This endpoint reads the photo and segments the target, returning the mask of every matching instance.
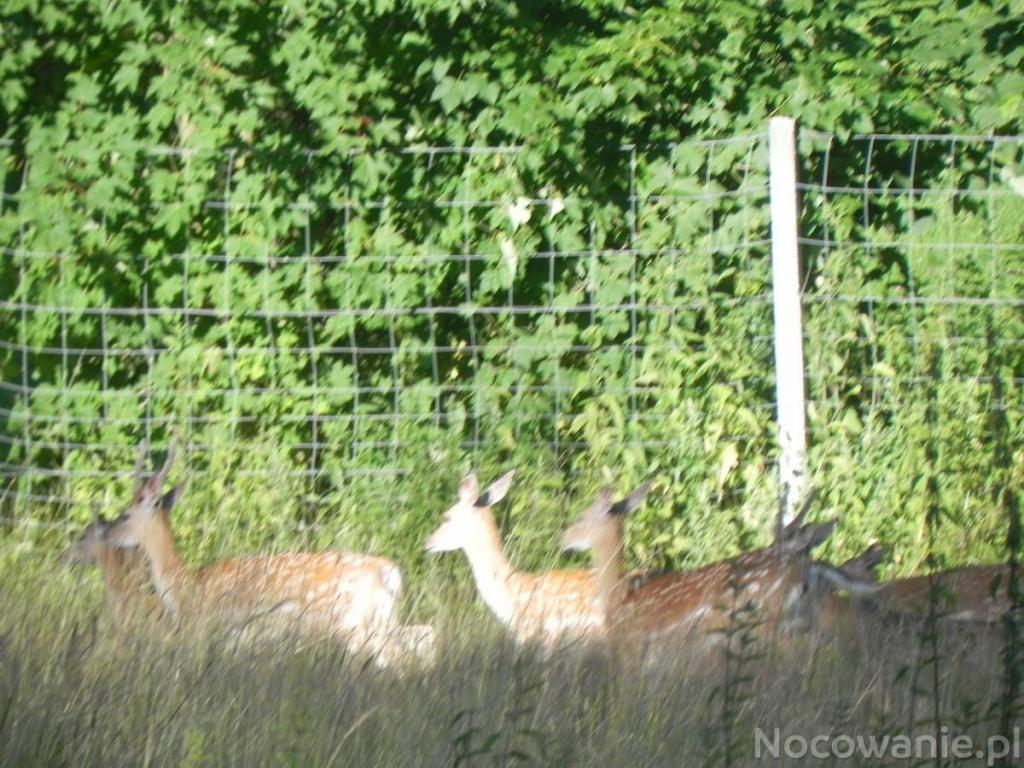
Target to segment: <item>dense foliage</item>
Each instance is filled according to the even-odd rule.
[[[940,545],[951,559],[997,555],[1004,523],[994,493],[1019,481],[1024,327],[1013,301],[1022,295],[1021,145],[887,143],[890,155],[850,136],[854,132],[1015,133],[1024,117],[1024,14],[1018,2],[518,3],[416,2],[338,3],[10,2],[0,15],[0,163],[5,195],[0,211],[0,401],[8,516],[84,519],[92,501],[122,499],[135,444],[145,436],[162,445],[176,432],[194,446],[187,463],[196,474],[181,526],[194,543],[203,516],[261,544],[302,522],[325,522],[324,543],[344,539],[414,561],[423,535],[470,464],[488,474],[513,463],[524,470],[511,512],[524,563],[549,561],[556,530],[600,480],[625,485],[658,471],[665,486],[632,527],[634,556],[650,564],[704,561],[768,533],[776,496],[764,126],[778,112],[838,138],[801,142],[803,177],[847,188],[870,188],[872,210],[858,195],[804,193],[812,463],[823,510],[846,513],[839,546],[851,549],[875,538],[896,543],[899,567],[911,569],[922,559],[924,485],[936,475],[950,523]],[[427,148],[520,146],[516,151],[430,152]],[[1000,445],[1011,445],[1012,467],[992,461]],[[918,190],[974,190],[966,195],[916,194]],[[722,137],[746,137],[714,145],[686,141]]]
[[[369,144],[532,143],[565,160],[585,158],[593,148],[620,143],[675,140],[683,136],[730,134],[760,126],[766,115],[782,110],[819,129],[840,131],[905,130],[1014,131],[1021,117],[1021,7],[1015,2],[773,3],[521,3],[417,2],[260,4],[242,0],[220,3],[53,3],[16,1],[6,4],[4,19],[3,106],[8,137],[45,142],[44,125],[59,131],[56,137],[120,143],[128,139],[185,146],[348,149]]]

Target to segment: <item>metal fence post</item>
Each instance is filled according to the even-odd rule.
[[[787,523],[793,518],[805,492],[806,480],[806,439],[803,340],[798,239],[798,220],[796,176],[795,120],[787,117],[774,117],[769,122],[769,156],[771,239],[776,380],[777,419],[780,448],[779,467],[782,523]]]

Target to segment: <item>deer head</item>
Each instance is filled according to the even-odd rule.
[[[654,481],[650,479],[625,498],[615,501],[612,489],[606,486],[600,490],[594,503],[582,512],[577,521],[564,531],[561,540],[562,550],[584,550],[591,549],[596,552],[613,553],[622,546],[622,527],[625,516],[638,507],[643,501],[653,485]]]
[[[479,492],[478,481],[475,474],[468,475],[459,486],[457,503],[444,513],[442,523],[426,540],[425,547],[428,552],[435,553],[471,549],[482,542],[500,547],[500,543],[496,539],[497,533],[490,508],[505,497],[514,478],[516,470],[512,470],[490,485],[483,493]]]
[[[184,489],[185,480],[166,493],[161,492],[174,461],[175,447],[173,442],[168,450],[164,464],[161,470],[146,480],[142,473],[148,446],[144,442],[140,447],[133,474],[134,486],[132,502],[116,521],[110,524],[105,531],[104,538],[108,543],[119,548],[131,548],[139,546],[145,541],[160,516],[165,523],[171,510]]]
[[[876,544],[871,546],[861,554],[837,566],[832,566],[825,563],[813,562],[808,569],[808,586],[818,599],[830,592],[846,592],[855,596],[869,596],[875,594],[879,588],[875,573],[878,566],[886,557],[890,551],[888,547]]]
[[[95,565],[102,556],[103,547],[107,546],[106,539],[107,533],[115,522],[104,520],[94,508],[92,521],[85,528],[74,542],[61,554],[61,560],[68,565]]]

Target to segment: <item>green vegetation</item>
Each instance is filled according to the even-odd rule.
[[[1019,486],[1024,327],[1015,305],[894,303],[910,298],[1014,299],[1020,296],[1024,201],[1012,183],[1022,175],[1020,144],[857,142],[852,131],[1017,132],[1024,114],[1020,8],[1011,2],[626,4],[420,3],[53,3],[13,0],[0,15],[0,171],[6,196],[0,209],[0,359],[5,509],[21,541],[39,539],[29,520],[85,522],[95,501],[112,511],[126,496],[125,472],[144,433],[160,446],[176,433],[198,448],[186,457],[191,486],[178,523],[189,552],[202,559],[224,535],[239,549],[312,543],[372,549],[422,573],[421,540],[465,470],[522,469],[504,525],[524,567],[550,563],[555,533],[600,481],[630,484],[658,472],[665,486],[631,525],[631,558],[649,567],[704,562],[766,539],[776,499],[764,124],[776,112],[838,137],[831,144],[810,134],[801,142],[802,179],[851,188],[871,188],[869,212],[858,194],[803,192],[812,460],[822,513],[845,515],[832,555],[881,539],[896,545],[896,571],[914,571],[924,560],[923,454],[933,437],[943,514],[937,554],[948,563],[999,557],[1006,523],[995,499],[1001,487]],[[993,463],[992,374],[999,378],[1013,469]],[[402,152],[403,147],[521,145],[517,152]],[[690,139],[748,136],[709,146]]]
[[[835,560],[877,540],[895,546],[887,573],[1018,556],[1018,490],[1024,477],[1024,146],[982,137],[1023,132],[1024,11],[1019,0],[856,2],[468,2],[464,0],[278,3],[7,0],[0,15],[0,762],[12,765],[725,765],[749,762],[751,728],[890,733],[951,727],[980,736],[1016,723],[1021,678],[1018,622],[963,635],[944,624],[817,644],[810,638],[640,670],[621,668],[594,649],[545,661],[511,646],[476,598],[461,556],[426,558],[421,545],[466,471],[520,470],[500,523],[516,565],[536,570],[566,560],[555,551],[558,533],[604,481],[625,489],[656,473],[659,487],[628,526],[630,564],[674,568],[710,561],[767,541],[777,505],[765,124],[776,113],[798,118],[811,463],[819,516],[843,515],[822,556]],[[171,480],[190,479],[174,524],[191,563],[251,550],[346,547],[394,557],[407,576],[406,618],[438,623],[443,647],[438,668],[384,673],[332,646],[238,650],[223,638],[114,630],[100,611],[98,579],[57,565],[53,553],[97,506],[112,515],[125,505],[136,446],[147,437],[158,453],[173,437],[187,444]],[[960,134],[960,140],[857,137],[857,133]],[[735,635],[743,645],[758,623],[744,614]]]

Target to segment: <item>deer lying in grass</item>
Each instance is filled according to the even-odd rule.
[[[534,574],[515,570],[505,555],[491,508],[506,496],[514,476],[514,471],[502,476],[481,494],[475,474],[468,475],[459,486],[457,503],[445,513],[442,523],[426,541],[426,551],[434,553],[462,550],[468,559],[480,596],[502,624],[508,628],[518,642],[539,641],[547,650],[562,640],[591,638],[604,632],[604,612],[599,601],[598,583],[601,573],[589,570],[557,570]]]
[[[62,560],[71,565],[98,566],[105,587],[108,609],[121,624],[140,618],[157,618],[163,613],[161,603],[152,590],[145,555],[137,549],[124,549],[113,546],[106,540],[107,532],[119,521],[108,521],[96,515],[75,541],[63,554]]]
[[[647,483],[621,502],[613,503],[611,490],[602,490],[597,501],[562,536],[563,549],[592,550],[601,585],[601,600],[610,637],[617,646],[641,652],[646,648],[656,652],[678,648],[688,636],[727,636],[738,612],[757,605],[759,624],[772,633],[787,623],[803,596],[809,552],[831,534],[835,522],[803,525],[801,516],[773,546],[689,571],[664,573],[631,589],[622,574],[623,516],[637,506],[650,487]]]
[[[815,562],[811,567],[812,580],[819,601],[820,625],[826,629],[871,618],[922,618],[928,616],[934,584],[936,613],[943,619],[968,622],[992,623],[1000,620],[1012,608],[1009,592],[1010,575],[1008,566],[1002,564],[966,566],[936,573],[930,581],[927,574],[879,582],[875,580],[874,571],[887,552],[886,548],[876,545],[860,556],[837,567]]]
[[[141,466],[137,464],[135,494],[130,508],[106,532],[105,540],[118,548],[140,547],[148,560],[153,584],[168,613],[190,624],[222,624],[233,627],[294,631],[343,639],[350,647],[375,653],[381,661],[393,656],[393,649],[386,648],[390,635],[402,636],[396,617],[403,581],[398,566],[385,558],[346,552],[302,552],[243,556],[192,569],[184,563],[177,550],[168,514],[182,491],[183,483],[160,495],[174,459],[173,445],[161,470],[148,480],[141,479]],[[412,649],[425,655],[432,652],[433,635],[429,628],[414,628]]]

